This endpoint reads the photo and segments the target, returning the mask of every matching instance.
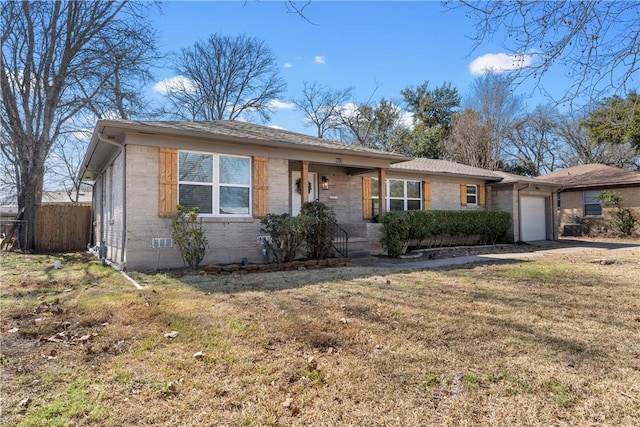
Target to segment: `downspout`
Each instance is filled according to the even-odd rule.
[[[117,265],[106,259],[102,258],[102,262],[103,262],[111,267],[115,270],[119,272],[124,278],[131,282],[136,289],[140,290],[145,289],[132,278],[123,270]],[[89,248],[89,252],[100,259],[100,252]]]
[[[99,141],[105,143],[119,147],[120,151],[123,155],[123,168],[122,191],[123,203],[122,218],[123,224],[122,222],[121,250],[120,265],[123,265],[124,261],[125,248],[126,242],[126,154],[125,145],[114,141],[109,140],[105,138],[98,132],[97,135]]]
[[[518,214],[518,241],[522,241],[521,237],[522,219],[521,197],[520,194],[521,191],[530,187],[530,184],[526,184],[524,187],[520,188],[517,189]]]
[[[92,190],[92,210],[90,232],[89,236],[90,242],[88,242],[88,247],[92,246],[91,245],[91,243],[95,238],[95,209],[93,209],[93,206],[95,206],[95,184],[92,184],[88,182],[80,181],[80,185],[87,185],[91,186]]]
[[[559,225],[559,220],[557,223],[557,219],[559,207],[557,205],[558,197],[560,193],[564,190],[564,186],[562,186],[553,193],[555,196],[553,201],[552,199],[552,216],[553,238],[554,242],[559,239],[557,226]]]

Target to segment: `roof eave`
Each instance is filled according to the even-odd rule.
[[[201,130],[179,129],[169,127],[157,126],[146,123],[106,120],[102,120],[98,122],[103,124],[103,128],[109,126],[126,130],[145,133],[155,133],[176,136],[183,136],[196,137],[202,139],[206,139],[217,138],[223,141],[250,144],[257,144],[274,148],[282,148],[295,149],[303,151],[312,151],[336,154],[346,154],[368,158],[382,159],[390,161],[390,163],[398,163],[414,159],[413,158],[398,154],[354,149],[345,144],[344,147],[326,147],[294,143],[283,141],[242,137],[218,133],[211,131]],[[326,143],[339,144],[341,143],[330,141]]]

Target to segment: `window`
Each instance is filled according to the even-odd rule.
[[[372,209],[372,213],[374,217],[378,216],[379,214],[379,180],[375,178],[371,178],[371,189]]]
[[[389,211],[394,211],[418,210],[422,209],[422,181],[386,180],[387,207]],[[373,215],[379,215],[379,197],[378,180],[374,178],[371,180],[372,208]]]
[[[466,199],[467,205],[477,205],[478,203],[478,186],[476,185],[466,185]]]
[[[390,211],[398,210],[402,211],[413,210],[419,210],[422,208],[421,185],[420,181],[388,180],[387,185],[389,197],[388,200],[388,206]]]
[[[557,209],[561,209],[561,193],[559,192],[557,192]]]
[[[583,212],[584,216],[602,216],[602,208],[601,201],[597,199],[600,191],[584,191],[583,194],[583,198],[584,208]]]
[[[180,151],[178,161],[178,203],[186,208],[199,207],[201,215],[249,215],[251,202],[251,159],[247,157],[189,152]]]

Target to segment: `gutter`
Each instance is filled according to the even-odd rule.
[[[99,141],[108,144],[113,145],[119,148],[123,156],[123,165],[122,188],[123,205],[122,216],[122,225],[121,248],[120,264],[124,265],[125,260],[126,234],[126,188],[126,149],[125,145],[105,138],[102,136],[100,132],[96,132],[97,138]]]
[[[558,195],[564,190],[564,186],[560,187],[554,192],[555,198],[552,202],[552,217],[553,237],[553,241],[558,240],[558,231],[559,221],[557,221],[559,207],[557,205]]]
[[[531,184],[529,183],[524,186],[525,187],[519,188],[517,189],[518,215],[518,241],[522,241],[521,235],[522,221],[522,215],[521,198],[521,194],[520,196],[521,190],[523,190],[529,188]]]

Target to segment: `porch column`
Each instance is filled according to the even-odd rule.
[[[301,167],[300,189],[301,201],[301,206],[305,204],[308,200],[308,192],[309,188],[308,185],[309,179],[308,169],[309,161],[300,161]]]
[[[379,217],[383,216],[386,212],[386,196],[385,192],[386,188],[386,170],[382,168],[378,168],[378,185],[379,203],[378,201],[379,207]]]

